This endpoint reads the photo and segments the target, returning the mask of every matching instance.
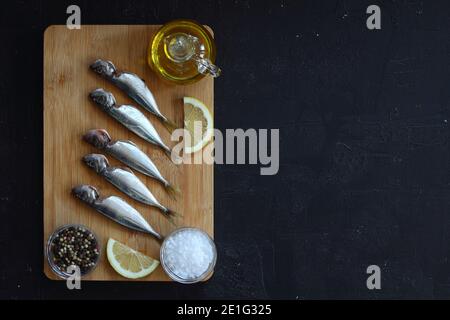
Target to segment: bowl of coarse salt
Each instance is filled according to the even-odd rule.
[[[160,256],[161,265],[169,277],[175,281],[186,284],[196,283],[208,279],[213,272],[217,257],[217,252],[214,242],[206,232],[196,228],[187,227],[176,230],[166,237],[161,247]]]

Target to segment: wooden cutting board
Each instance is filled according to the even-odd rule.
[[[158,30],[158,25],[137,26],[117,25],[88,26],[83,25],[80,30],[70,30],[63,26],[51,26],[45,31],[44,40],[44,226],[44,248],[50,234],[59,226],[72,223],[85,225],[98,235],[102,248],[101,259],[96,269],[83,280],[127,280],[116,273],[109,265],[105,251],[107,240],[111,237],[133,248],[159,260],[159,243],[151,236],[130,230],[105,217],[72,196],[70,192],[72,187],[79,184],[88,184],[98,187],[101,195],[119,195],[137,209],[152,226],[163,235],[167,235],[176,228],[156,209],[139,203],[123,194],[80,161],[87,153],[102,153],[80,139],[90,129],[105,128],[114,140],[127,139],[134,142],[151,157],[165,178],[181,189],[182,195],[175,201],[170,198],[161,185],[154,180],[136,172],[137,176],[143,181],[162,204],[184,215],[177,222],[177,227],[190,226],[201,228],[213,236],[213,166],[205,164],[184,164],[176,166],[157,148],[138,137],[118,123],[90,101],[87,94],[94,89],[102,87],[114,94],[118,103],[137,105],[118,89],[89,70],[88,65],[98,58],[112,60],[118,69],[135,73],[144,79],[153,93],[162,113],[182,127],[183,123],[183,111],[182,96],[193,96],[204,102],[213,113],[213,78],[206,77],[196,84],[185,86],[177,86],[164,83],[151,71],[146,62],[147,47],[152,34]],[[156,118],[140,107],[138,108],[147,115],[166,144],[173,146],[169,133]],[[140,281],[166,281],[170,280],[160,267],[152,274]],[[44,256],[44,271],[49,279],[59,279],[52,273]],[[112,166],[124,166],[120,162],[107,155]]]

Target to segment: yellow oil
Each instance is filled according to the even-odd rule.
[[[167,44],[165,40],[168,36],[179,34],[185,34],[195,36],[204,45],[205,51],[205,56],[214,64],[216,53],[215,45],[211,33],[203,26],[191,20],[175,20],[162,26],[151,39],[148,50],[148,64],[159,76],[168,81],[177,84],[188,84],[193,83],[203,78],[204,74],[199,73],[196,63],[192,60],[181,62],[174,61],[168,53]]]

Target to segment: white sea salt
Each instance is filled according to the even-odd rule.
[[[187,228],[176,232],[166,239],[163,250],[164,250],[164,261],[166,265],[171,272],[180,278],[186,280],[190,280],[197,279],[204,275],[214,261],[215,257],[215,248],[208,236],[203,232],[199,230],[191,228]]]

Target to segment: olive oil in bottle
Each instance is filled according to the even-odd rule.
[[[214,41],[210,32],[203,26],[191,20],[175,20],[162,26],[151,39],[148,51],[148,63],[153,70],[165,80],[178,84],[188,84],[193,83],[201,79],[207,74],[216,77],[220,75],[220,69],[213,64],[216,56],[216,51]]]

